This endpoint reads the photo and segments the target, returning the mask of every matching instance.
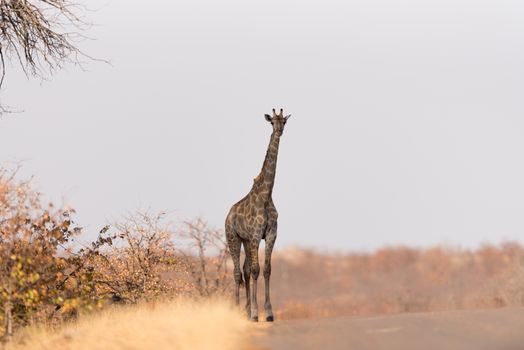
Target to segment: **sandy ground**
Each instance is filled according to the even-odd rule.
[[[452,350],[456,349],[465,350],[524,350],[524,308],[506,308],[502,309],[424,313],[369,317],[343,317],[309,320],[285,321],[271,323],[261,323],[254,325],[256,334],[252,340],[253,350],[316,349],[326,350],[337,349],[353,350],[368,349],[378,350],[383,349],[423,350],[439,349]]]

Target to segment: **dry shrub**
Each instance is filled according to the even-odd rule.
[[[86,261],[94,254],[99,246],[99,242],[94,242],[92,248],[84,250],[81,254],[73,254],[72,249],[72,240],[82,231],[72,222],[71,215],[75,210],[55,209],[52,204],[42,206],[39,193],[33,191],[29,182],[15,180],[16,171],[0,170],[0,321],[4,324],[0,333],[9,338],[17,327],[69,313],[78,306],[91,304],[94,293],[94,284],[92,271],[86,267]]]
[[[143,300],[149,301],[158,298],[174,297],[181,294],[205,297],[224,293],[230,285],[227,273],[226,248],[222,232],[209,227],[202,219],[187,221],[178,229],[174,229],[173,224],[167,221],[163,213],[155,214],[137,212],[102,230],[99,240],[107,243],[108,247],[93,260],[93,268],[97,273],[97,293],[101,296],[110,296],[114,301],[134,303]]]
[[[72,220],[73,209],[55,208],[52,204],[42,205],[39,193],[32,190],[30,182],[15,179],[16,171],[0,170],[0,336],[7,340],[21,327],[36,323],[57,323],[69,317],[77,317],[79,311],[98,309],[115,302],[124,303],[134,303],[173,298],[182,294],[191,296],[206,297],[223,293],[228,287],[225,243],[221,231],[210,228],[202,219],[185,222],[182,228],[176,230],[165,218],[164,214],[136,213],[102,229],[96,241],[83,246],[76,239],[82,230]]]
[[[234,309],[226,302],[211,300],[197,302],[185,300],[176,300],[169,303],[153,303],[115,308],[87,316],[81,316],[77,322],[68,324],[58,329],[35,328],[29,329],[19,336],[18,340],[6,345],[6,350],[45,349],[55,350],[66,349],[109,349],[113,350],[124,349],[146,349],[231,350],[245,348],[251,328],[247,321]]]
[[[114,301],[130,302],[135,303],[142,300],[152,300],[156,298],[175,296],[189,289],[186,276],[182,272],[182,261],[177,257],[170,224],[165,222],[163,213],[154,215],[137,212],[114,224],[112,228],[106,226],[101,232],[101,240],[108,243],[108,247],[92,261],[93,268],[97,273],[97,293],[101,296],[110,295]]]
[[[200,217],[192,221],[185,221],[176,235],[176,241],[178,244],[177,252],[180,257],[184,267],[190,277],[190,281],[193,292],[200,296],[209,296],[217,294],[223,294],[230,291],[231,283],[231,277],[228,273],[228,254],[224,232],[220,230],[212,228]]]
[[[102,229],[96,241],[83,246],[78,241],[72,242],[82,231],[71,219],[74,210],[55,209],[52,204],[41,205],[40,194],[32,190],[30,182],[15,180],[16,171],[0,170],[0,321],[0,336],[7,340],[21,327],[36,323],[56,323],[68,318],[77,316],[79,311],[99,309],[112,303],[133,303],[171,298],[182,295],[206,297],[223,293],[228,287],[225,243],[221,231],[210,228],[201,218],[187,223],[180,229],[175,231],[163,214],[136,213]]]

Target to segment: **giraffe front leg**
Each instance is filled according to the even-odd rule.
[[[250,243],[250,252],[251,260],[250,258],[251,268],[251,275],[253,279],[253,283],[251,293],[251,320],[258,323],[258,314],[257,291],[257,280],[260,272],[260,268],[258,260],[258,256],[259,240],[255,240]]]
[[[266,236],[265,249],[264,275],[265,289],[265,302],[264,306],[266,317],[266,321],[270,322],[274,322],[274,317],[271,304],[270,297],[270,286],[271,264],[271,260],[272,252],[276,238],[276,226],[268,232]]]

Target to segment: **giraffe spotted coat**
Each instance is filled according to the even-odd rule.
[[[267,321],[274,320],[270,297],[271,256],[277,234],[277,224],[278,214],[272,199],[272,193],[275,179],[277,159],[280,139],[283,133],[284,127],[290,115],[284,117],[282,108],[278,114],[273,108],[273,116],[265,115],[266,120],[271,123],[273,130],[268,148],[261,172],[255,179],[252,187],[249,193],[232,207],[226,219],[225,228],[228,247],[234,264],[235,292],[235,300],[238,306],[239,302],[240,285],[244,284],[246,291],[246,311],[249,319],[258,322],[257,286],[257,282],[260,271],[258,255],[261,240],[265,239],[265,261],[264,265],[265,299],[264,307]],[[240,265],[240,256],[241,246],[244,246],[245,258],[242,271]]]

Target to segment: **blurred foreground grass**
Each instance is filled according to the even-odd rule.
[[[76,321],[66,324],[59,328],[30,327],[18,334],[15,340],[6,346],[5,350],[51,349],[55,350],[68,349],[179,349],[198,350],[202,349],[229,350],[244,348],[250,332],[250,325],[235,308],[225,301],[211,300],[197,302],[182,299],[171,302],[115,307],[96,314],[82,316]]]

